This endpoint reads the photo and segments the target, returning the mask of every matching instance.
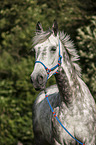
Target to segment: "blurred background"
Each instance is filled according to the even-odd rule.
[[[74,42],[80,56],[79,64],[82,69],[82,78],[88,86],[96,102],[96,0],[86,0],[88,1],[80,0],[0,0],[0,145],[34,145],[34,139],[32,123],[32,105],[36,97],[39,92],[36,92],[30,81],[30,75],[33,70],[35,58],[34,60],[34,51],[31,51],[32,47],[32,37],[34,36],[36,24],[39,20],[41,22],[44,30],[46,30],[52,27],[53,21],[55,19],[57,20],[60,31],[64,31],[71,36],[71,38]],[[47,86],[56,83],[53,76],[48,82]]]

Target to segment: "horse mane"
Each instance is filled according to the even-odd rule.
[[[60,39],[63,45],[63,53],[64,55],[66,51],[66,55],[67,59],[69,58],[72,64],[75,69],[76,74],[80,77],[81,77],[81,69],[77,63],[76,63],[79,59],[80,58],[78,54],[77,55],[77,51],[72,40],[71,41],[70,36],[65,33],[60,31],[58,34],[59,35],[59,39]],[[36,33],[32,40],[33,44],[33,46],[38,45],[36,44],[42,43],[48,39],[51,35],[53,33],[52,30],[47,30],[49,31],[36,32]]]
[[[75,69],[76,73],[80,78],[81,76],[81,70],[80,66],[76,63],[80,58],[80,57],[77,53],[77,51],[72,40],[71,41],[70,36],[63,32],[59,32],[59,37],[63,45],[63,54],[65,54],[65,49],[67,53],[66,55],[68,55],[67,60],[69,58],[71,62]]]

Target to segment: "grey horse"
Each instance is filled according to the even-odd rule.
[[[33,39],[33,43],[36,54],[36,61],[39,61],[43,63],[36,63],[34,67],[34,70],[31,75],[31,80],[36,90],[41,90],[34,103],[32,111],[33,111],[33,128],[35,140],[36,145],[79,145],[79,143],[68,134],[57,121],[53,114],[52,113],[46,100],[45,93],[45,89],[48,96],[50,103],[59,119],[66,129],[78,140],[86,145],[96,145],[96,105],[94,100],[88,88],[81,78],[81,74],[79,65],[77,63],[79,57],[73,43],[70,39],[69,35],[67,35],[63,32],[59,32],[58,30],[58,26],[56,21],[54,21],[52,28],[47,31],[43,31],[43,29],[39,21],[37,24],[36,29],[36,34]],[[55,74],[56,81],[56,85],[51,86],[47,88],[46,89],[47,76],[47,72],[45,68],[42,64],[43,64],[49,68],[51,68],[55,66],[58,62],[59,52],[59,48],[58,39],[60,42],[60,52],[62,56],[62,61],[61,65],[52,70],[49,75],[49,79],[58,69],[58,74]]]

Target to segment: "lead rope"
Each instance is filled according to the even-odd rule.
[[[49,101],[48,96],[46,93],[46,91],[43,92],[45,92],[45,96],[49,105],[50,108],[53,114],[59,123],[70,136],[78,142],[83,145],[86,145],[76,139],[74,136],[72,136],[70,132],[65,128],[56,115]]]
[[[44,91],[45,92],[45,96],[51,110],[53,114],[59,123],[68,134],[79,143],[83,145],[86,145],[76,139],[74,136],[72,136],[70,132],[65,128],[56,115],[49,101],[48,96],[46,91],[46,87]],[[49,73],[56,68],[60,66],[62,62],[61,63],[62,57],[60,54],[60,39],[59,41],[59,55],[58,64],[53,67],[54,68],[48,69],[41,61],[37,61],[34,63],[41,63],[43,65],[47,72],[47,79],[48,81],[49,76]],[[58,70],[53,74],[54,75],[58,73]],[[47,82],[47,81],[46,81],[46,82]]]

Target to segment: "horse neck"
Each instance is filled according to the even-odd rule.
[[[59,73],[55,75],[56,80],[59,90],[61,98],[61,102],[62,101],[68,106],[72,105],[74,106],[73,102],[74,103],[72,100],[74,100],[74,97],[77,97],[78,91],[80,91],[80,85],[78,79],[79,76],[77,75],[74,69],[74,68],[71,63],[70,64],[68,60],[65,64],[64,60],[63,59],[63,63],[58,69],[58,71]]]

